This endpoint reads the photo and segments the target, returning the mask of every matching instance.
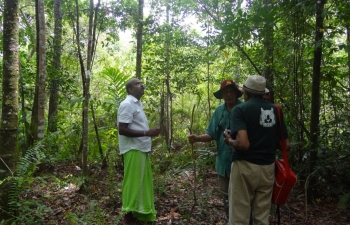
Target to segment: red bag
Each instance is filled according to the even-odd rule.
[[[272,199],[272,203],[277,205],[281,205],[285,204],[288,198],[291,191],[295,184],[297,179],[295,173],[290,169],[288,159],[285,140],[283,136],[282,127],[281,129],[281,139],[280,141],[283,154],[283,159],[279,159],[275,161],[275,181],[273,189]],[[277,104],[276,106],[280,125],[282,124],[280,112],[280,108]]]

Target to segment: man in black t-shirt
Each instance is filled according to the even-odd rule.
[[[235,107],[231,113],[231,137],[225,130],[225,142],[236,150],[233,154],[233,162],[231,168],[231,173],[229,191],[229,210],[230,215],[229,225],[248,224],[251,211],[254,224],[269,224],[268,220],[269,216],[275,172],[274,164],[276,151],[279,142],[280,128],[276,107],[270,102],[263,100],[266,86],[266,80],[261,76],[249,76],[243,86],[244,96],[245,102]]]
[[[286,150],[289,151],[291,150],[290,141],[288,137],[287,127],[286,126],[283,119],[282,118],[282,128],[283,136],[285,140],[286,144]],[[265,95],[264,93],[263,98],[266,102],[267,101],[271,102],[271,97],[269,89],[265,88]],[[277,104],[274,105],[278,106]],[[281,117],[283,118],[283,116]]]

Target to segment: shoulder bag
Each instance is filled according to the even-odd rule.
[[[280,142],[281,149],[283,153],[283,159],[277,159],[275,162],[275,181],[273,189],[272,202],[273,204],[280,205],[284,205],[286,202],[291,192],[291,191],[295,184],[297,179],[295,173],[290,169],[288,159],[286,148],[286,143],[283,135],[282,128],[282,122],[280,108],[278,105],[275,105],[277,109],[278,116],[280,127],[280,131],[281,135]]]

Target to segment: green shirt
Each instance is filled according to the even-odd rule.
[[[211,118],[208,126],[205,132],[208,134],[216,141],[217,151],[215,168],[217,173],[222,176],[229,178],[230,174],[232,159],[232,148],[227,145],[224,141],[223,133],[225,129],[230,129],[230,120],[231,112],[226,107],[225,102],[216,108]],[[242,103],[241,101],[237,99],[236,106]]]
[[[278,148],[279,137],[280,133],[280,127],[277,114],[276,107],[271,103],[259,98],[251,98],[251,99],[237,106],[232,110],[231,117],[232,117],[231,124],[232,133],[234,138],[239,130],[246,130],[250,144],[249,150],[245,151],[236,150],[233,154],[233,160],[245,160],[252,163],[260,165],[267,165],[272,164],[275,160],[276,149]]]

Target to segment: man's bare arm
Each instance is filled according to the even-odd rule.
[[[248,135],[246,130],[239,130],[236,135],[236,139],[234,141],[231,137],[227,132],[227,130],[225,130],[225,140],[224,138],[225,143],[237,150],[245,151],[249,149],[250,145],[249,138],[248,140]]]

